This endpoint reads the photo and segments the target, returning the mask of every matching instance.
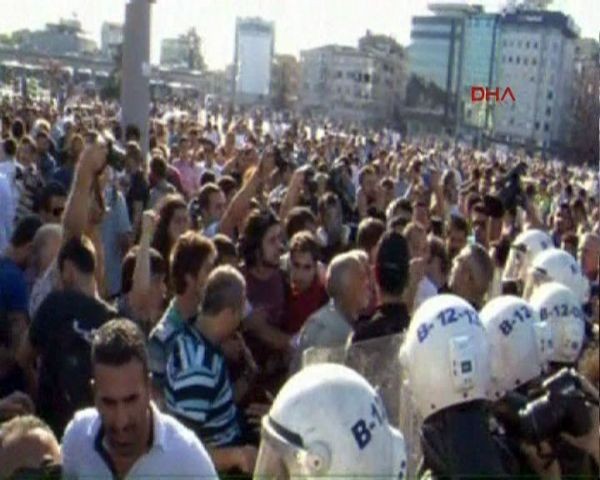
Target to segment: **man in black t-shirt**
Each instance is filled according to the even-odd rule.
[[[59,438],[68,422],[77,410],[92,405],[93,401],[90,383],[91,374],[90,353],[91,344],[95,331],[110,319],[117,316],[117,312],[98,297],[94,276],[96,265],[94,247],[86,237],[73,237],[64,244],[59,253],[58,264],[63,290],[52,292],[41,305],[29,328],[28,341],[28,349],[31,357],[40,358],[38,376],[37,403],[38,415],[48,423]]]

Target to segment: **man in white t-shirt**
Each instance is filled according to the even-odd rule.
[[[151,402],[151,383],[144,337],[139,327],[129,320],[117,319],[106,323],[93,334],[92,349],[93,383],[95,407],[77,412],[65,431],[62,448],[62,457],[64,478],[177,478],[218,478],[212,462],[205,449],[193,432],[171,417],[160,412]]]

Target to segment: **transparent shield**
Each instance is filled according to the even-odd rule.
[[[360,342],[347,347],[312,348],[304,352],[302,367],[322,363],[332,363],[343,364],[361,374],[378,392],[385,407],[390,424],[401,431],[405,439],[408,461],[408,478],[416,476],[418,464],[421,458],[420,433],[422,421],[418,414],[408,387],[404,381],[404,376],[399,357],[400,348],[404,339],[404,334],[397,334]]]

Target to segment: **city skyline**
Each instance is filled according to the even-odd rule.
[[[292,54],[298,56],[300,51],[327,44],[355,45],[368,29],[375,33],[389,35],[405,46],[410,43],[411,17],[418,15],[425,15],[429,13],[426,0],[328,0],[324,2],[317,0],[236,0],[157,0],[153,6],[151,38],[151,60],[154,64],[159,62],[161,41],[184,33],[194,26],[202,39],[202,51],[209,69],[222,69],[233,61],[235,26],[236,17],[259,16],[266,20],[275,22],[275,53]],[[80,21],[85,32],[99,44],[102,22],[123,22],[125,0],[105,0],[95,3],[86,1],[58,0],[51,2],[41,2],[37,0],[21,0],[17,9],[6,0],[0,0],[0,8],[11,11],[11,16],[0,17],[0,33],[6,33],[25,28],[33,30],[43,28],[46,23],[57,22],[60,18],[71,19],[74,13]],[[558,10],[572,16],[581,30],[581,36],[598,38],[599,13],[588,8],[589,0],[556,0],[550,5],[549,10]],[[478,2],[469,2],[483,5],[487,12],[497,12],[506,4],[506,0],[483,0]]]

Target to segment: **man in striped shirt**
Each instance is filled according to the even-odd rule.
[[[252,473],[256,456],[256,448],[249,446],[240,446],[244,440],[236,400],[248,386],[248,375],[243,375],[236,385],[235,393],[220,345],[235,334],[240,324],[246,299],[246,286],[242,275],[234,267],[222,266],[214,270],[208,278],[201,312],[193,325],[186,325],[177,338],[167,361],[165,394],[167,410],[192,429],[207,447],[218,470],[223,472],[238,471]]]

